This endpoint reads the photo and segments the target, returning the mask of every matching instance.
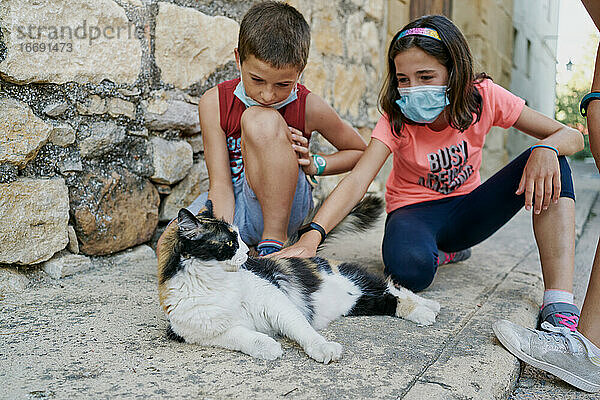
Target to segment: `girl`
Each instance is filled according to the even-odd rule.
[[[315,256],[317,246],[325,236],[351,209],[362,197],[389,155],[393,153],[393,167],[386,185],[387,218],[382,248],[385,271],[398,284],[415,291],[423,290],[432,284],[438,265],[467,258],[469,248],[489,237],[523,207],[533,211],[533,225],[541,259],[545,290],[541,320],[575,329],[579,312],[573,303],[572,288],[574,261],[574,195],[570,169],[565,157],[583,148],[583,138],[580,133],[525,106],[524,101],[497,85],[485,73],[474,76],[470,51],[463,35],[451,21],[442,16],[425,16],[408,24],[392,38],[388,52],[388,72],[378,101],[384,112],[373,132],[369,146],[351,173],[338,184],[297,243],[277,256]],[[514,127],[539,140],[536,145],[527,150],[484,183],[480,183],[481,154],[486,135],[492,126]]]

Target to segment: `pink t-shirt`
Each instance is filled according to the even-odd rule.
[[[449,126],[444,130],[437,132],[424,125],[404,125],[401,139],[394,136],[387,116],[382,116],[373,131],[372,137],[384,143],[393,152],[393,167],[386,184],[386,209],[388,213],[403,206],[447,197],[467,194],[479,186],[481,181],[479,172],[482,158],[482,149],[486,135],[493,125],[508,129],[516,122],[525,104],[524,100],[514,95],[492,81],[487,79],[476,85],[483,98],[483,105],[480,121],[472,125],[463,133]]]

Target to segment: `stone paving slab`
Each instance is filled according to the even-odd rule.
[[[474,249],[470,261],[442,268],[431,289],[422,294],[442,302],[442,310],[438,320],[432,327],[419,327],[410,322],[390,317],[357,317],[340,319],[323,331],[323,335],[344,345],[344,358],[330,365],[319,364],[308,358],[296,344],[283,340],[284,357],[272,362],[256,360],[240,353],[169,342],[164,335],[166,323],[157,303],[154,253],[147,245],[110,258],[96,259],[91,270],[57,281],[42,279],[27,291],[1,300],[0,328],[0,388],[0,397],[8,399],[33,398],[183,398],[270,398],[282,396],[289,398],[412,398],[423,384],[444,389],[447,398],[482,398],[494,393],[506,394],[515,374],[512,357],[492,343],[491,316],[486,310],[500,282],[505,281],[515,266],[532,251],[532,236],[519,234],[523,224],[529,224],[529,216],[523,213],[488,241]],[[361,256],[349,257],[370,260],[369,268],[381,271],[378,229],[358,239],[349,237],[326,250],[339,258],[345,245]],[[501,365],[502,378],[490,383],[489,374],[494,365]],[[467,381],[468,394],[462,391],[454,371],[460,372]]]
[[[578,237],[575,254],[574,294],[576,305],[581,306],[584,299],[590,272],[600,232],[600,199],[598,195],[600,188],[600,177],[594,163],[571,162],[576,194],[576,230]],[[573,400],[585,399],[592,400],[600,400],[600,394],[591,394],[580,391],[549,374],[526,365],[522,363],[522,370],[514,392],[508,397],[512,400],[552,400],[556,399]]]
[[[339,319],[322,332],[324,336],[344,345],[344,356],[339,362],[324,366],[308,358],[297,345],[281,338],[285,355],[273,362],[256,360],[237,352],[176,343],[165,339],[166,320],[158,306],[155,257],[151,248],[144,246],[110,257],[93,259],[93,269],[56,281],[46,277],[41,272],[31,274],[27,291],[0,298],[0,399],[50,398],[55,399],[91,398],[188,398],[207,399],[242,398],[265,399],[279,398],[306,399],[506,399],[515,386],[520,369],[518,361],[499,345],[491,331],[491,323],[500,317],[533,325],[542,293],[541,275],[529,214],[523,211],[491,238],[474,248],[472,257],[465,262],[441,267],[433,285],[421,295],[439,301],[443,307],[437,321],[432,327],[419,327],[410,322],[390,317],[356,317]],[[374,272],[382,271],[380,251],[383,220],[379,228],[360,236],[348,236],[331,243],[322,254],[333,258],[363,262]],[[525,395],[541,393],[536,387],[519,386]]]

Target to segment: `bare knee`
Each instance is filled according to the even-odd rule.
[[[258,107],[249,107],[242,115],[241,120],[242,134],[244,142],[250,144],[263,146],[272,145],[278,141],[289,141],[287,133],[287,124],[279,112],[273,109]]]

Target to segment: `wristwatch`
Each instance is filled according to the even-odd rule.
[[[321,240],[320,243],[321,245],[324,241],[327,235],[323,227],[315,222],[312,222],[299,228],[298,233],[298,237],[300,237],[305,233],[311,230],[315,230],[319,232],[321,236]]]
[[[589,104],[592,100],[600,100],[600,92],[590,92],[583,97],[580,103],[580,112],[582,116],[586,117],[587,115],[587,108]]]
[[[327,162],[326,164],[326,159],[322,156],[317,154],[313,154],[312,156],[314,165],[315,165],[317,169],[317,173],[314,175],[320,175],[324,172]]]

